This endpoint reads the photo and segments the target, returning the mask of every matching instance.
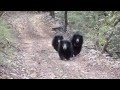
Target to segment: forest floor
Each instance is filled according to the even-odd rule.
[[[15,11],[10,12],[10,11],[5,13],[2,17],[11,27],[13,31],[13,35],[15,35],[16,39],[16,45],[19,49],[19,51],[13,53],[15,53],[14,59],[13,59],[9,62],[12,63],[11,66],[0,66],[0,78],[3,79],[120,79],[120,61],[118,60],[113,60],[109,57],[106,57],[106,55],[100,53],[100,52],[93,49],[88,49],[84,47],[85,44],[88,45],[86,44],[88,43],[84,43],[82,50],[79,56],[72,58],[72,60],[68,61],[64,61],[60,60],[58,54],[53,48],[51,44],[53,37],[55,33],[53,32],[52,31],[52,27],[57,23],[54,21],[50,20],[48,13],[32,13]]]

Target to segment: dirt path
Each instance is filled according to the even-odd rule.
[[[13,67],[10,72],[6,71],[9,76],[8,78],[29,79],[33,78],[36,79],[51,79],[58,78],[75,79],[94,78],[120,78],[120,66],[119,61],[111,61],[106,59],[105,56],[102,55],[98,57],[97,52],[93,50],[91,50],[87,52],[85,52],[85,48],[84,47],[80,55],[74,58],[71,58],[74,60],[69,61],[65,61],[59,60],[59,57],[57,53],[53,48],[51,45],[52,37],[54,35],[51,31],[52,24],[46,20],[47,14],[32,14],[24,12],[15,12],[12,14],[9,12],[7,12],[5,16],[3,16],[4,19],[9,23],[10,23],[15,33],[17,32],[17,37],[19,45],[20,50],[17,55],[16,60],[14,60],[14,63],[16,63],[16,67]]]

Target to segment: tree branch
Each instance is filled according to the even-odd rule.
[[[120,21],[120,19],[117,19],[114,23],[114,28]]]
[[[102,53],[107,52],[108,54],[107,48],[110,42],[110,39],[113,34],[113,30],[110,35],[106,38],[106,42],[103,47],[102,52]]]

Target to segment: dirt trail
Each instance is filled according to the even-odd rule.
[[[83,48],[81,54],[78,56],[74,58],[71,58],[74,60],[69,61],[65,61],[59,60],[59,57],[57,53],[53,48],[51,45],[52,37],[54,35],[51,31],[52,24],[46,20],[47,14],[32,14],[24,12],[16,12],[12,14],[9,12],[6,12],[6,15],[2,17],[9,23],[10,23],[14,31],[18,33],[17,36],[18,41],[20,50],[17,55],[16,60],[14,60],[14,64],[15,62],[17,66],[12,68],[11,72],[5,71],[10,75],[8,78],[30,79],[32,78],[37,79],[52,79],[56,78],[61,79],[59,78],[73,79],[96,78],[94,79],[107,78],[120,78],[120,68],[119,61],[110,61],[105,58],[105,56],[102,56],[96,57],[97,52],[93,50],[92,50],[87,53],[88,52],[84,52],[85,48]]]

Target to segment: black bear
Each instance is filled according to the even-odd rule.
[[[52,45],[55,50],[58,51],[58,46],[61,40],[63,40],[63,36],[59,35],[57,35],[53,38],[52,43]]]
[[[71,42],[67,40],[61,40],[58,48],[58,53],[61,60],[65,59],[68,60],[73,56],[73,50]]]
[[[78,33],[75,33],[71,39],[71,41],[73,48],[73,55],[75,56],[79,54],[82,48],[83,42],[83,36]]]

